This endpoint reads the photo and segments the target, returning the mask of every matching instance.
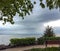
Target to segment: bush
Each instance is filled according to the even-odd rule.
[[[38,44],[42,45],[46,42],[45,41],[53,40],[51,41],[56,40],[58,40],[56,41],[60,40],[60,37],[49,37],[43,38],[45,37],[39,37],[41,38],[37,38],[37,42],[35,38],[24,38],[18,39],[20,38],[14,38],[10,40],[10,45],[13,46],[24,46],[29,45],[33,45],[37,43]]]
[[[60,40],[60,37],[46,37],[46,40]]]
[[[37,40],[38,44],[42,45],[43,43],[44,45],[44,38],[40,37],[42,38],[38,38]]]
[[[10,44],[14,46],[21,46],[30,45],[34,45],[35,44],[35,40],[37,39],[33,38],[20,38],[22,39],[16,38],[14,38],[10,40]]]
[[[41,37],[37,39],[38,44],[44,44],[44,42],[49,40],[53,41],[54,40],[58,40],[56,41],[60,40],[60,37]]]

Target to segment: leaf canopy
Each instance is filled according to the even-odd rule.
[[[1,17],[0,15],[0,20],[4,20],[4,23],[9,22],[13,24],[14,23],[13,18],[16,14],[17,12],[19,15],[20,16],[24,19],[23,15],[24,16],[28,15],[26,14],[30,15],[30,11],[31,13],[33,8],[34,7],[32,2],[29,0],[0,0],[0,13]],[[35,3],[35,2],[34,1],[34,3]]]
[[[14,22],[13,18],[16,14],[17,12],[18,14],[18,15],[24,19],[24,16],[28,15],[26,14],[30,15],[30,11],[31,13],[34,7],[34,4],[36,4],[36,2],[35,0],[33,4],[31,1],[32,0],[0,0],[0,22],[1,20],[5,22],[2,24],[5,24],[7,22],[11,22],[9,23],[14,24]],[[59,8],[60,10],[60,0],[44,0],[47,2],[44,4],[43,0],[40,0],[40,6],[43,8],[48,7],[49,9],[50,10],[55,8],[58,9]]]

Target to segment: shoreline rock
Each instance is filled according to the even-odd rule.
[[[0,45],[0,50],[8,49],[10,47],[7,45],[2,44],[4,45]]]

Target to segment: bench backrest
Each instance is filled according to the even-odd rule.
[[[49,40],[48,39],[47,44],[60,44],[60,40],[55,40],[51,41],[53,40]]]

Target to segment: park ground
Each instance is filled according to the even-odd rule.
[[[35,46],[31,46],[19,47],[13,48],[2,50],[0,50],[1,51],[22,51],[34,48],[45,48],[45,45],[33,45]],[[51,45],[47,45],[47,47],[59,47],[59,45],[53,44]]]

